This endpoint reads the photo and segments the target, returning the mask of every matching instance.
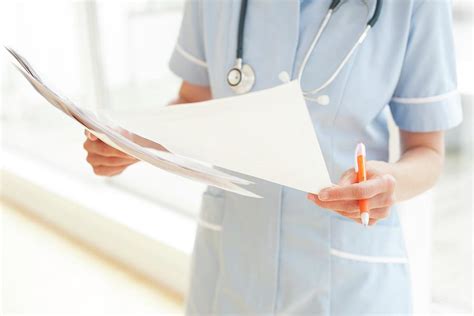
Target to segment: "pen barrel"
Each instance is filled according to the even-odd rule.
[[[362,182],[367,180],[365,165],[365,157],[362,155],[358,155],[357,158],[358,171],[357,174],[357,182]],[[361,212],[368,212],[369,208],[368,207],[368,201],[366,200],[359,200],[359,208]]]
[[[358,157],[357,155],[357,163],[358,167],[357,178],[357,182],[359,182],[359,183],[367,180],[366,174],[365,163],[365,158],[363,155],[359,155]]]
[[[368,204],[368,200],[360,200],[358,201],[359,207],[359,209],[361,213],[363,212],[367,212],[369,211]]]

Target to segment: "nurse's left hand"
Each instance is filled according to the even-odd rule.
[[[374,225],[377,221],[388,217],[390,213],[390,208],[396,201],[395,195],[396,181],[394,177],[386,172],[390,169],[389,163],[378,161],[368,161],[366,165],[367,181],[360,183],[356,183],[356,173],[353,168],[346,171],[342,176],[337,186],[326,188],[320,191],[318,195],[309,193],[308,198],[320,207],[330,209],[340,214],[357,222],[361,223],[359,207],[358,201],[364,199],[368,200],[369,213],[370,217],[369,221],[369,225]]]

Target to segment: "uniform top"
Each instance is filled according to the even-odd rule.
[[[331,96],[331,104],[324,106],[308,101],[308,108],[332,179],[335,183],[342,172],[352,165],[352,152],[356,143],[362,141],[367,145],[369,159],[388,160],[387,108],[389,108],[397,125],[404,130],[414,132],[427,132],[449,129],[459,124],[463,120],[459,94],[457,90],[455,58],[452,29],[451,2],[447,0],[426,1],[422,0],[385,0],[379,21],[333,83],[320,93]],[[274,87],[282,82],[278,79],[279,72],[286,71],[295,79],[303,58],[329,7],[330,0],[314,1],[309,0],[301,1],[292,0],[276,1],[255,0],[248,3],[244,37],[243,60],[255,69],[256,81],[253,91]],[[210,86],[214,99],[234,95],[226,81],[227,72],[234,65],[235,57],[240,1],[215,1],[195,0],[186,2],[180,34],[170,62],[170,69],[184,80],[197,85]],[[350,0],[338,8],[311,56],[303,74],[301,84],[304,89],[319,87],[331,75],[358,37],[375,5],[375,0],[364,1]]]

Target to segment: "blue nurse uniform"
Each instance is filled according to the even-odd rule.
[[[396,207],[392,208],[390,217],[367,229],[331,211],[319,208],[305,197],[307,193],[251,177],[256,184],[250,189],[265,198],[253,199],[211,188],[204,193],[200,217],[202,221],[212,224],[199,227],[195,243],[190,289],[187,301],[187,313],[199,315],[220,314],[285,314],[350,315],[380,313],[410,313],[410,292],[407,255]],[[352,167],[354,146],[361,141],[367,145],[368,159],[388,161],[388,138],[387,117],[389,110],[400,129],[413,132],[425,132],[443,130],[456,126],[462,119],[460,98],[457,92],[450,0],[385,0],[379,21],[333,83],[320,93],[330,95],[331,103],[325,106],[312,102],[307,104],[332,180],[336,184],[342,172]],[[256,75],[255,91],[280,85],[279,73],[285,71],[295,78],[304,56],[329,6],[330,0],[250,0],[248,6],[244,40],[244,61],[254,68]],[[227,71],[234,65],[240,1],[196,0],[186,2],[180,34],[170,64],[170,69],[188,83],[211,87],[214,99],[234,95],[226,81]],[[319,87],[333,73],[364,27],[376,1],[347,0],[336,12],[312,54],[302,77],[301,84],[304,89]]]

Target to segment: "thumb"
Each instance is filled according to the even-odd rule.
[[[341,177],[338,183],[338,185],[343,186],[349,185],[355,183],[357,174],[356,174],[354,169],[352,168],[348,170],[341,176]]]

